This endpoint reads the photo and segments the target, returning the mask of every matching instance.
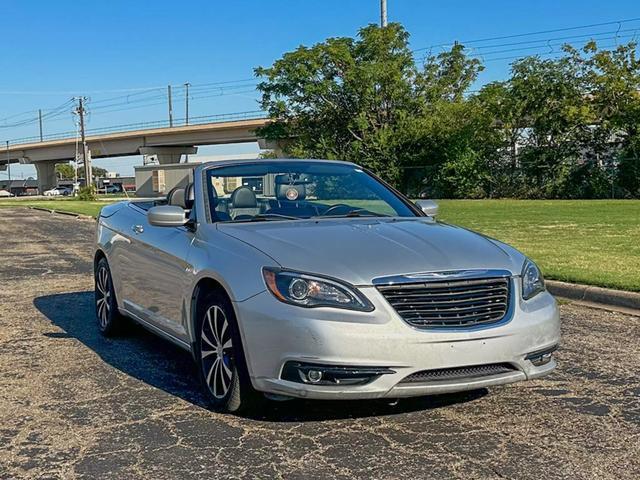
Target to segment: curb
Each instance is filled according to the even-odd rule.
[[[26,208],[47,212],[53,214],[57,214],[75,217],[75,218],[85,220],[95,220],[95,218],[91,216],[64,211],[55,210],[42,207],[30,206]]]
[[[50,213],[54,213],[54,211],[53,210],[42,207],[32,206],[28,206],[27,208],[35,210],[44,211]]]
[[[620,307],[637,310],[640,310],[640,293],[623,291],[592,286],[588,285],[576,284],[550,280],[546,280],[545,283],[549,292],[553,295],[570,299],[615,307]]]

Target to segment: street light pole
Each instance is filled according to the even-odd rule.
[[[382,28],[387,27],[387,0],[380,0],[380,20],[381,26]]]
[[[189,84],[188,82],[184,84],[185,88],[185,124],[188,125],[189,123],[189,90],[190,82]]]
[[[169,126],[173,128],[173,119],[172,100],[172,96],[171,85],[168,85],[168,98],[169,118]]]
[[[42,116],[42,110],[40,109],[38,110],[39,120],[39,126],[40,140],[42,143],[43,139],[43,135]]]

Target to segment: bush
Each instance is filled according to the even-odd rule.
[[[483,163],[476,153],[468,149],[455,158],[443,164],[435,179],[434,187],[438,190],[438,197],[443,198],[483,198],[487,196],[485,189],[488,176]]]
[[[94,185],[91,185],[80,188],[78,196],[78,199],[82,201],[95,201],[97,198],[96,188]]]
[[[640,197],[640,159],[633,157],[626,157],[621,159],[618,167],[617,176],[617,180],[625,195],[635,198]]]

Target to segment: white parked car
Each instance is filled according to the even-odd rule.
[[[67,196],[71,194],[71,189],[67,187],[55,187],[55,188],[45,191],[44,194],[46,196]]]
[[[539,378],[552,372],[557,364],[552,356],[560,341],[559,312],[554,298],[547,292],[541,272],[534,263],[509,245],[462,228],[434,220],[437,207],[431,200],[410,201],[369,172],[353,163],[318,160],[256,160],[207,163],[194,169],[194,183],[172,190],[165,199],[155,202],[123,202],[103,208],[98,221],[95,260],[95,306],[99,329],[106,335],[114,331],[125,315],[192,353],[210,405],[221,411],[236,411],[251,405],[258,392],[274,398],[340,399],[395,398],[469,390]]]
[[[15,195],[4,189],[0,189],[0,197],[5,198],[9,197],[13,197]]]

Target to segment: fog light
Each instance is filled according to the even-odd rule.
[[[397,373],[386,367],[373,367],[343,366],[306,363],[294,361],[287,361],[283,367],[281,378],[285,380],[301,383],[320,385],[338,385],[349,386],[366,384],[382,375]]]
[[[551,361],[553,352],[559,347],[556,345],[547,349],[535,352],[530,353],[524,358],[529,361],[535,366],[543,366]]]

